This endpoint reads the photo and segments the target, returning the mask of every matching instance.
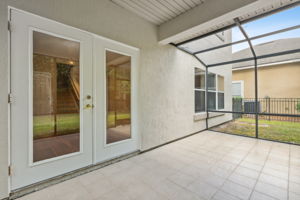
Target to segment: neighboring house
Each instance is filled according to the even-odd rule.
[[[258,60],[258,98],[263,98],[267,97],[272,98],[300,98],[300,54],[296,53],[283,56],[279,56]],[[236,97],[251,98],[255,98],[254,70],[253,61],[235,64],[232,66],[232,95]],[[293,38],[291,39],[282,39],[254,46],[255,50],[259,55],[263,55],[275,52],[287,51],[291,49],[295,49],[295,46],[299,45],[300,39]],[[235,53],[232,57],[239,58],[251,57],[250,49],[245,49]]]

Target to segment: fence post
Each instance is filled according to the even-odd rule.
[[[270,97],[266,97],[267,99],[268,113],[272,112],[270,111],[271,109],[271,98]],[[269,114],[268,120],[270,121],[271,120],[271,116]]]

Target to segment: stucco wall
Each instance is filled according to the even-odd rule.
[[[8,55],[7,26],[7,7],[8,5],[46,17],[96,34],[137,47],[141,49],[140,55],[139,76],[138,84],[139,92],[138,103],[139,101],[139,133],[142,137],[141,143],[143,150],[153,147],[179,137],[199,131],[205,128],[205,120],[194,122],[193,118],[194,112],[194,67],[199,67],[199,62],[189,55],[171,46],[159,46],[157,42],[157,27],[129,12],[121,8],[107,0],[43,0],[0,0],[0,7],[0,106],[0,199],[8,196],[8,178],[7,174],[8,158],[8,110],[7,106],[8,80]]]
[[[258,68],[258,97],[261,98],[268,96],[272,98],[300,98],[300,62],[295,63],[290,63],[278,65],[261,67]],[[244,80],[244,98],[255,98],[254,81],[254,69],[246,69],[242,70],[233,71],[233,75],[232,77],[233,81]]]

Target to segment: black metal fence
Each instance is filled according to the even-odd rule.
[[[276,116],[262,115],[266,113],[277,114],[299,115],[300,113],[300,98],[272,98],[266,97],[268,98],[258,98],[258,112],[260,113],[259,118],[260,119],[272,120],[289,121],[295,121],[299,122],[300,118],[298,117],[286,116]],[[255,113],[255,99],[253,98],[232,98],[233,102],[232,107],[233,111],[237,112],[254,113]],[[239,118],[243,116],[245,117],[249,117],[253,118],[254,116],[255,115],[245,114],[235,114],[233,115],[234,119]]]

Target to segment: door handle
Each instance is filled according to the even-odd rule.
[[[85,109],[91,109],[95,106],[92,104],[86,104],[84,108]]]

